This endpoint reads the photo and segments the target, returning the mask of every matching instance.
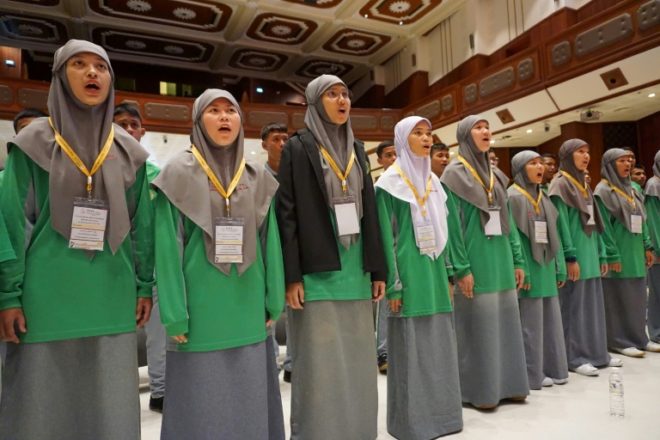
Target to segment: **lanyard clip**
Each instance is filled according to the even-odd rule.
[[[341,182],[342,190],[344,194],[347,194],[348,192],[347,184],[347,180],[345,179],[344,178]]]
[[[225,198],[225,202],[227,214],[228,217],[231,217],[231,209],[230,202],[229,198]]]
[[[92,187],[93,189],[92,182],[92,176],[90,175],[91,176],[87,176],[86,190],[88,194],[88,198],[92,199]]]

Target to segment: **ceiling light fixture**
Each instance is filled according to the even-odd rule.
[[[526,132],[528,134],[530,134],[534,131],[531,129],[527,129]]]
[[[260,94],[264,93],[264,89],[261,87],[256,87],[256,92]]]
[[[653,98],[657,95],[653,92],[649,94],[648,96],[649,98]]]

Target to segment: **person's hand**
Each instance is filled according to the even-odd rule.
[[[379,301],[385,296],[386,284],[384,281],[373,281],[372,284],[372,300],[373,302],[377,302]]]
[[[580,267],[577,261],[575,262],[569,262],[566,264],[567,268],[567,274],[568,280],[575,282],[579,280],[580,278]]]
[[[609,269],[608,264],[604,263],[606,264],[601,264],[600,267],[601,273],[601,277],[603,277],[607,274]]]
[[[138,328],[142,328],[148,321],[150,317],[152,306],[152,298],[137,298],[136,315],[136,322]]]
[[[474,284],[474,278],[472,274],[468,274],[462,278],[457,281],[457,283],[463,294],[467,298],[473,298],[474,292],[473,294]]]
[[[653,251],[649,250],[646,250],[645,253],[646,265],[647,269],[651,267],[653,265],[654,261],[654,256]]]
[[[288,306],[292,309],[298,310],[303,309],[304,305],[304,288],[302,282],[295,282],[287,285],[286,290],[286,302]]]
[[[622,269],[622,264],[619,262],[615,262],[617,263],[612,263],[608,265],[608,271],[617,272],[615,273],[620,273]]]
[[[524,270],[519,268],[515,268],[517,269],[514,269],[514,275],[516,286],[517,289],[521,289],[524,288],[524,284],[525,276]]]
[[[393,300],[388,300],[390,309],[393,313],[399,313],[401,307],[402,301],[401,299],[397,299]]]
[[[565,281],[557,281],[557,286],[558,288],[562,288],[566,283]]]
[[[268,319],[266,322],[266,328],[270,328],[272,326],[273,322],[273,320],[272,319]]]
[[[25,318],[21,308],[11,308],[1,311],[0,312],[0,341],[17,343],[20,343],[20,339],[16,333],[16,327],[20,333],[26,333],[27,331]]]
[[[174,336],[173,335],[173,339],[179,344],[187,343],[188,341],[188,340],[185,334],[180,335]]]

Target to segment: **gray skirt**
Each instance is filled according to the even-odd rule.
[[[457,286],[454,295],[455,307],[455,316],[461,392],[463,402],[476,406],[497,405],[502,399],[526,396],[530,393],[526,370],[526,362],[516,290],[475,294],[473,299],[466,299]]]
[[[291,416],[291,440],[335,440],[339,439],[372,440],[377,437],[377,413],[378,409],[376,352],[372,306],[369,300],[356,301],[315,301],[305,302],[303,310],[292,310],[290,316],[292,341],[296,349],[293,358]]]
[[[137,349],[135,332],[122,334],[40,343],[8,344],[6,367],[3,371],[3,393],[0,405],[0,437],[4,440],[66,439],[125,440],[140,439],[140,407],[138,390]]]
[[[182,352],[168,351],[166,358],[166,396],[161,429],[161,440],[202,440],[221,439],[226,440],[269,439],[269,400],[267,346],[271,341],[266,341],[241,347],[207,352]]]
[[[539,298],[519,298],[519,302],[528,378],[531,389],[537,390],[542,388],[542,382],[545,377],[556,379],[568,379],[568,368],[559,301],[557,296]]]
[[[655,264],[648,270],[648,285],[649,289],[648,298],[647,324],[648,334],[651,340],[657,343],[660,343],[660,264]]]
[[[605,315],[601,278],[593,278],[585,280],[580,280],[575,282],[569,281],[559,290],[559,295],[568,365],[570,370],[574,370],[582,364],[589,363],[597,367],[605,367],[609,364],[610,356],[607,350]]]
[[[613,350],[633,347],[644,350],[649,340],[646,334],[645,323],[647,300],[645,278],[602,278],[606,316],[607,342],[609,348]]]
[[[428,316],[406,318],[388,317],[389,337],[387,407],[387,430],[394,438],[405,440],[428,440],[459,431],[463,428],[462,407],[455,334],[452,313],[444,313]]]

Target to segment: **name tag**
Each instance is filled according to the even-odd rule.
[[[587,225],[595,225],[594,211],[594,207],[593,204],[592,204],[587,205],[587,206],[589,217],[589,218],[587,221]]]
[[[534,221],[535,242],[541,244],[547,244],[548,242],[547,226],[547,222],[543,221]]]
[[[97,251],[103,251],[104,245],[104,237],[107,221],[108,210],[106,202],[98,199],[80,198],[75,198],[73,212],[69,244],[69,248]]]
[[[430,223],[423,223],[415,226],[415,234],[416,242],[421,254],[428,255],[432,255],[435,250],[436,246],[435,234],[433,225]]]
[[[350,196],[333,199],[333,205],[335,213],[337,230],[338,237],[360,233],[360,226],[358,217],[356,204],[354,198]]]
[[[488,212],[489,214],[489,219],[484,228],[485,236],[498,236],[502,235],[502,231],[500,217],[500,208],[498,207],[496,208],[489,208]]]
[[[632,214],[631,217],[631,232],[637,234],[642,233],[642,215]]]
[[[215,220],[215,263],[243,263],[244,220],[240,218],[232,218],[222,217]]]

